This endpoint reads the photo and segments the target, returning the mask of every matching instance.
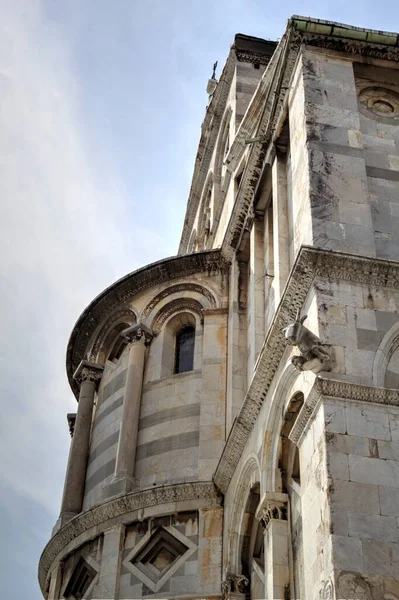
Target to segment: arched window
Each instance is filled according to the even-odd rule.
[[[194,362],[195,329],[192,325],[188,325],[179,330],[176,336],[175,357],[175,368],[174,370],[175,374],[187,372],[193,370]]]

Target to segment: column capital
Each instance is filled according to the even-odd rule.
[[[245,598],[245,592],[248,591],[249,581],[244,575],[238,575],[230,573],[226,573],[225,578],[221,585],[222,596],[222,600],[229,600]]]
[[[261,523],[263,528],[267,529],[271,521],[274,520],[287,521],[288,495],[284,493],[273,492],[275,493],[266,493],[261,500],[255,516]]]
[[[127,339],[132,344],[136,343],[140,343],[148,347],[153,337],[153,333],[147,326],[142,323],[139,323],[128,328],[122,331],[121,335]]]
[[[94,363],[84,360],[83,359],[80,363],[73,376],[74,380],[80,385],[87,381],[95,382],[96,386],[101,379],[103,373],[104,367],[98,363]]]

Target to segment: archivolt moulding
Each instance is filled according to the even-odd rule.
[[[177,293],[182,294],[186,292],[192,292],[202,295],[209,305],[202,307],[205,308],[213,308],[217,307],[217,301],[215,295],[208,289],[201,284],[187,282],[189,283],[182,283],[170,286],[161,291],[155,296],[150,301],[143,310],[140,315],[140,321],[146,321],[156,306],[158,304],[167,297]]]
[[[201,303],[197,300],[189,298],[181,298],[173,301],[163,307],[158,313],[154,319],[151,327],[154,335],[158,335],[160,332],[164,323],[173,315],[180,312],[189,311],[198,315],[202,324],[203,320],[203,310],[204,308]]]

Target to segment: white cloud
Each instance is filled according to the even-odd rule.
[[[67,339],[77,316],[91,299],[116,278],[159,256],[163,243],[154,231],[144,229],[138,221],[128,224],[128,207],[126,195],[113,172],[111,159],[109,173],[97,173],[95,156],[88,155],[87,133],[80,117],[79,94],[68,46],[54,25],[43,19],[40,1],[12,2],[1,0],[0,5],[0,218],[1,297],[0,305],[2,340],[0,352],[0,373],[2,405],[0,452],[3,458],[2,473],[6,486],[58,513],[69,437],[64,414],[76,406],[66,380],[64,364]],[[102,164],[108,160],[105,149],[98,149]]]

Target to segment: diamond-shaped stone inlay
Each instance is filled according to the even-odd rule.
[[[157,592],[164,584],[190,556],[197,548],[197,546],[172,526],[161,526],[152,531],[147,533],[125,559],[124,565],[146,585],[152,591]]]

